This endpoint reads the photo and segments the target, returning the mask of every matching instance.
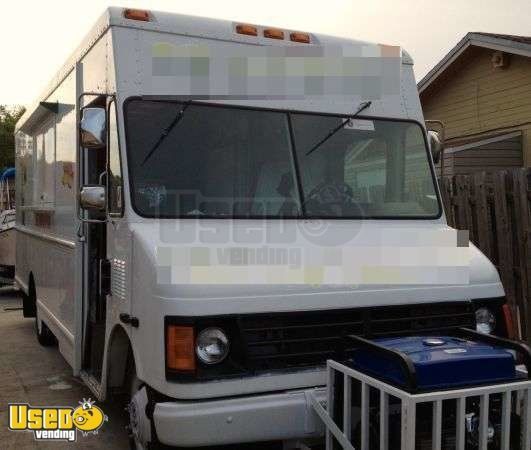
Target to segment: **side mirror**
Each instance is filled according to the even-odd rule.
[[[430,149],[434,163],[438,163],[440,160],[442,152],[444,148],[444,144],[438,132],[430,130],[428,132],[428,138]]]
[[[104,210],[106,206],[106,190],[105,186],[97,185],[86,185],[81,188],[79,196],[79,201],[81,208],[88,210]]]
[[[87,107],[82,110],[82,118],[80,122],[80,132],[81,146],[87,148],[103,148],[106,144],[106,112],[104,108],[98,107]]]

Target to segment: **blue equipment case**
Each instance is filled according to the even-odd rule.
[[[504,339],[480,334],[471,330],[461,329],[460,333],[437,336],[413,336],[368,340],[355,336],[348,337],[357,344],[349,365],[359,371],[410,391],[422,391],[439,390],[470,386],[516,381],[521,378],[516,369],[515,352],[523,355],[523,360],[529,370],[531,366],[531,351],[527,345]]]

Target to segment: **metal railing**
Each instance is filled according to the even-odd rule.
[[[489,402],[493,395],[501,395],[501,423],[500,450],[508,450],[516,448],[510,444],[516,440],[511,434],[512,411],[519,413],[521,425],[519,442],[521,450],[531,450],[531,380],[519,381],[501,384],[422,393],[409,393],[330,359],[327,363],[327,403],[323,406],[313,394],[311,400],[314,409],[326,426],[326,450],[335,449],[334,440],[345,450],[368,450],[376,447],[370,443],[370,431],[371,421],[376,419],[379,438],[378,449],[389,450],[390,398],[395,398],[400,412],[400,450],[415,450],[417,435],[417,405],[431,403],[432,412],[431,435],[431,449],[436,450],[443,449],[443,434],[444,430],[443,403],[448,400],[455,401],[455,446],[456,450],[464,450],[466,445],[466,400],[473,397],[479,398],[479,418],[476,449],[487,450],[489,443]],[[359,411],[358,430],[359,448],[355,447],[353,441],[353,401],[354,389],[359,389],[355,396],[359,399]],[[370,396],[372,387],[379,393],[378,408],[372,408],[377,414],[371,414]],[[342,425],[338,425],[336,416],[340,412]],[[342,405],[333,403],[342,396]],[[337,379],[343,381],[336,386]]]

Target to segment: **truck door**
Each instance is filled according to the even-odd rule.
[[[90,192],[90,188],[101,189],[105,182],[106,175],[107,157],[103,118],[107,102],[107,96],[91,96],[88,103],[81,112],[83,118],[89,117],[90,109],[100,112],[100,121],[95,121],[101,130],[101,135],[94,130],[94,138],[92,143],[85,143],[82,137],[79,159],[80,189],[80,207],[78,212],[81,223],[79,235],[83,244],[83,287],[82,318],[83,322],[82,333],[82,371],[91,377],[101,381],[102,358],[104,347],[105,335],[106,310],[104,289],[105,285],[104,275],[106,256],[106,246],[107,236],[105,207],[87,202],[82,199],[83,193]],[[80,135],[84,134],[82,123]],[[95,142],[101,139],[100,145]],[[103,203],[102,199],[94,199]]]
[[[124,219],[123,182],[118,129],[116,101],[112,96],[101,96],[92,101],[82,110],[81,141],[87,143],[88,149],[82,146],[80,156],[80,208],[79,212],[81,223],[80,239],[83,243],[83,293],[82,374],[91,378],[97,382],[101,382],[106,339],[109,332],[108,324],[119,322],[134,326],[134,321],[129,321],[130,305],[128,301],[127,275],[131,239]]]
[[[123,219],[123,186],[117,123],[116,102],[112,96],[101,96],[92,101],[82,110],[81,139],[89,147],[81,147],[80,162],[80,218],[82,226],[80,236],[83,246],[83,306],[82,373],[101,383],[104,353],[107,331],[107,323],[127,318],[128,308],[126,292],[126,266],[128,259],[130,240],[127,235],[127,228]]]

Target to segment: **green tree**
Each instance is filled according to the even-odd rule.
[[[0,105],[0,172],[4,168],[14,166],[15,158],[15,145],[14,136],[15,124],[25,111],[25,110],[22,106],[9,107],[5,105]]]

